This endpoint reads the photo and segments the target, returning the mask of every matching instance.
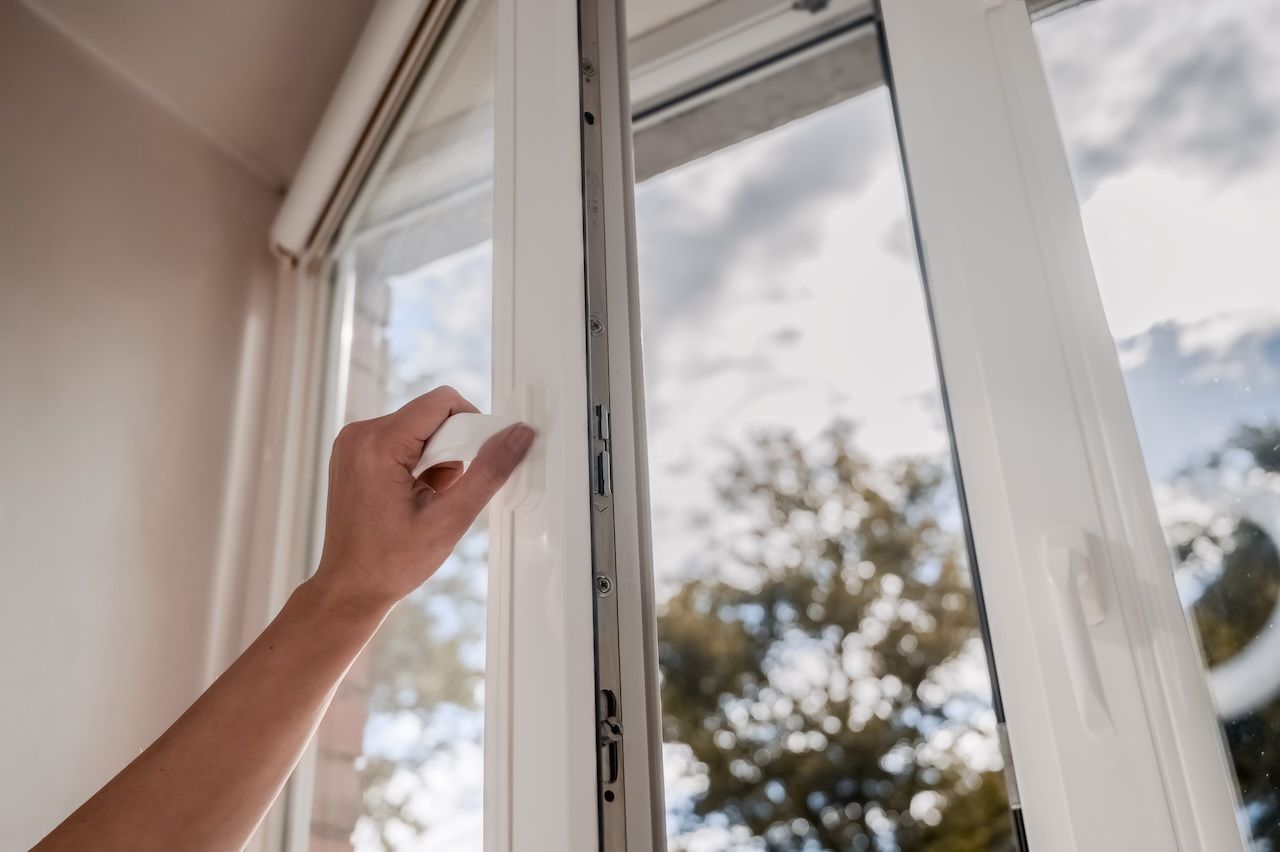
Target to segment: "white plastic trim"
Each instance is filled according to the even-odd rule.
[[[516,512],[498,502],[491,507],[485,716],[485,844],[487,852],[535,849],[595,852],[597,835],[594,676],[586,408],[585,323],[578,87],[578,16],[574,0],[498,0],[496,36],[493,352],[493,399],[507,401],[518,386],[540,385],[545,393],[545,420],[534,423],[546,461],[542,500]]]
[[[308,247],[308,241],[323,213],[405,50],[417,22],[430,0],[379,0],[370,17],[278,212],[270,233],[272,248],[294,257],[300,257]]]

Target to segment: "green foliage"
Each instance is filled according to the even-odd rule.
[[[477,621],[460,619],[453,629],[443,628],[439,615],[429,607],[432,602],[460,610],[459,615],[469,609],[484,612],[471,579],[454,573],[433,578],[431,589],[420,589],[394,610],[376,636],[370,661],[370,714],[383,714],[404,711],[418,716],[424,724],[429,723],[437,705],[445,702],[469,708],[475,706],[474,695],[483,672],[466,661],[464,650],[479,640]],[[483,571],[481,566],[472,566],[474,570]]]
[[[742,523],[731,545],[717,549],[713,571],[685,583],[667,602],[659,624],[665,739],[689,747],[706,784],[689,817],[690,827],[710,818],[745,827],[769,850],[894,848],[959,852],[1013,848],[1003,779],[998,771],[982,771],[960,754],[961,741],[990,752],[988,695],[966,691],[982,661],[969,577],[955,535],[938,527],[945,470],[911,460],[876,469],[855,450],[851,426],[840,422],[803,447],[789,434],[761,436],[747,454],[739,453],[723,486],[721,512]]]
[[[1240,521],[1230,535],[1217,539],[1224,553],[1221,579],[1199,600],[1191,612],[1209,665],[1224,661],[1241,649],[1266,625],[1280,591],[1280,557],[1272,540],[1249,522]],[[1260,850],[1280,848],[1280,791],[1276,787],[1280,774],[1280,701],[1273,699],[1269,704],[1244,717],[1226,722],[1223,728],[1236,777]]]
[[[460,708],[478,712],[477,693],[484,670],[476,664],[474,650],[482,638],[484,602],[474,577],[484,574],[484,554],[468,552],[477,539],[469,537],[458,550],[455,563],[432,579],[431,584],[410,596],[394,609],[365,653],[369,656],[369,719],[387,721],[401,714],[411,714],[425,732],[442,712]],[[412,774],[453,747],[453,741],[423,736],[409,749],[392,754],[368,753],[360,760],[365,821],[379,834],[382,849],[397,849],[396,836],[425,834],[429,826],[415,811],[413,800],[421,785],[405,782],[404,773]]]
[[[936,523],[952,493],[943,467],[912,460],[876,467],[857,452],[851,427],[839,423],[803,446],[789,435],[763,436],[734,458],[715,514],[737,525],[731,543],[708,542],[704,560],[711,569],[682,584],[666,603],[659,627],[665,739],[688,747],[705,788],[693,803],[686,828],[717,821],[744,828],[767,850],[876,849],[922,852],[988,852],[1014,849],[1003,774],[962,753],[961,742],[990,751],[986,695],[973,680],[982,658],[969,578],[957,536]],[[433,579],[430,598],[416,596],[399,607],[380,633],[372,650],[370,709],[373,715],[414,714],[426,728],[445,706],[473,708],[481,670],[466,659],[483,623],[483,603],[467,573],[483,570],[481,557],[464,555],[463,571]],[[1216,665],[1239,652],[1266,623],[1280,594],[1280,555],[1262,530],[1226,515],[1206,525],[1184,524],[1171,530],[1175,558],[1206,587],[1191,613],[1209,664]],[[1280,707],[1279,701],[1225,727],[1226,738],[1260,849],[1280,849]],[[424,739],[411,753],[364,758],[365,812],[391,849],[390,827],[426,830],[392,780],[397,772],[417,770],[449,745]],[[1248,427],[1186,472],[1190,478],[1231,464],[1280,475],[1280,428]]]
[[[1207,665],[1216,666],[1238,654],[1268,623],[1280,594],[1280,556],[1275,543],[1253,523],[1225,513],[1205,524],[1183,523],[1170,530],[1174,555],[1182,571],[1189,572],[1205,587],[1190,612]],[[1257,849],[1280,849],[1280,700],[1275,700],[1257,711],[1224,724],[1226,742]],[[1185,472],[1187,479],[1230,468],[1252,474],[1280,475],[1280,427],[1246,426],[1237,431],[1222,450],[1211,454]]]
[[[1238,429],[1229,442],[1229,447],[1246,452],[1258,469],[1272,473],[1280,473],[1280,427],[1253,425],[1246,425]]]

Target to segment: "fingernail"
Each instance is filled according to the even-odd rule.
[[[528,449],[532,442],[535,436],[534,430],[526,424],[518,424],[509,431],[506,441],[508,447],[513,450],[518,452],[522,452]]]

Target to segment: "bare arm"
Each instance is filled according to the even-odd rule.
[[[464,475],[455,468],[436,468],[415,481],[410,472],[427,438],[453,413],[476,410],[452,389],[440,387],[392,414],[345,427],[332,450],[325,545],[316,576],[296,589],[278,616],[235,663],[153,744],[34,848],[39,852],[70,850],[187,850],[207,852],[242,849],[279,792],[317,726],[340,680],[395,603],[432,575],[528,450],[534,432],[518,424],[490,440]]]

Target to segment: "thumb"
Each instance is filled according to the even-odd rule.
[[[427,506],[426,513],[431,516],[431,525],[434,532],[456,539],[462,536],[526,455],[535,437],[534,429],[520,422],[493,436],[483,445],[466,471]]]

